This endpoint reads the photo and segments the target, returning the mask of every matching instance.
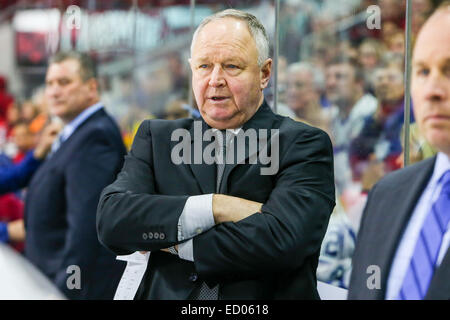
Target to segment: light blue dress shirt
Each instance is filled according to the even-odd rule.
[[[70,123],[66,124],[59,135],[59,139],[61,143],[67,140],[80,125],[85,121],[93,114],[102,108],[103,108],[103,103],[99,102],[82,111],[77,117],[73,119]],[[56,151],[54,149],[57,144],[54,143],[52,146],[52,152]]]
[[[442,189],[442,182],[439,184],[439,180],[446,171],[450,169],[450,159],[444,153],[438,153],[433,173],[415,208],[395,254],[387,282],[386,300],[397,300],[402,284],[410,263],[415,247],[418,238],[423,224],[427,215],[430,211],[433,204],[437,199]],[[449,247],[450,241],[450,222],[443,238],[437,261],[438,267],[441,263],[443,258]]]

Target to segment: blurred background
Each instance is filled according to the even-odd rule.
[[[265,96],[274,111],[323,129],[330,135],[334,147],[337,202],[322,249],[318,273],[318,279],[346,289],[359,221],[368,191],[384,174],[403,167],[404,95],[406,0],[249,0],[205,1],[173,0],[0,0],[0,165],[20,162],[26,152],[34,147],[37,136],[49,117],[43,92],[48,57],[58,51],[72,49],[89,53],[97,62],[103,103],[120,125],[125,143],[129,148],[138,125],[145,119],[156,118],[172,119],[198,116],[191,90],[188,60],[192,32],[205,16],[227,8],[241,9],[252,13],[260,19],[269,34],[274,65],[273,75]],[[414,162],[433,155],[435,151],[423,140],[411,114],[409,142],[410,161]],[[24,191],[0,197],[0,221],[19,219],[23,213],[23,195]],[[412,0],[411,33],[412,41],[430,13],[442,1]],[[13,243],[14,248],[22,253],[24,244]]]

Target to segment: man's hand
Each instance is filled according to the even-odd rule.
[[[15,220],[7,224],[7,228],[10,241],[15,242],[20,242],[25,240],[25,231],[23,218],[18,220]]]
[[[171,253],[167,248],[163,248],[165,249],[160,249],[160,251],[165,251],[163,252]],[[145,254],[149,251],[138,251],[142,254]],[[175,245],[175,249],[178,253],[178,245]]]
[[[249,216],[256,213],[261,213],[261,209],[263,204],[258,202],[248,200],[241,198],[219,194],[214,194],[213,199],[212,206],[215,224],[226,222],[237,222],[248,217]],[[166,248],[160,250],[169,253],[171,252]],[[148,251],[140,251],[141,254],[144,254]],[[178,245],[175,245],[175,249],[176,249],[178,253]]]
[[[52,123],[45,127],[37,145],[34,151],[34,157],[39,160],[40,160],[44,159],[50,150],[53,143],[53,142],[61,129],[61,124],[57,123]]]
[[[261,209],[263,204],[258,202],[248,200],[241,198],[219,194],[214,194],[213,197],[212,207],[214,218],[215,223],[217,224],[225,222],[237,222],[248,217],[249,216],[256,213],[261,213]]]

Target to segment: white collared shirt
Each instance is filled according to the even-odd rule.
[[[178,247],[178,254],[180,258],[190,261],[194,261],[193,252],[193,237],[212,228],[215,224],[212,208],[212,200],[213,194],[208,194],[204,195],[192,196],[187,199],[185,206],[179,219],[178,228],[178,240],[180,241],[189,240],[179,244]],[[235,136],[239,133],[242,128],[235,129],[226,129]],[[212,128],[213,133],[217,133],[218,129]],[[223,142],[219,140],[219,144],[220,146]]]
[[[428,213],[441,192],[442,184],[439,180],[446,171],[450,169],[450,160],[444,153],[438,153],[433,173],[416,206],[413,212],[406,229],[401,239],[393,260],[387,282],[386,300],[394,300],[398,299],[399,294],[402,284],[410,263],[415,247],[417,241],[420,235],[420,231]],[[450,245],[450,222],[443,238],[437,261],[437,266],[440,265]]]

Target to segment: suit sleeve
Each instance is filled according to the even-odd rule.
[[[87,289],[86,286],[95,282],[90,273],[92,261],[100,259],[102,254],[101,245],[98,241],[95,225],[96,217],[96,209],[100,193],[105,186],[112,182],[122,159],[122,152],[111,141],[104,131],[91,133],[81,149],[77,151],[74,159],[68,163],[65,171],[66,189],[65,187],[67,228],[62,257],[61,268],[56,275],[55,282],[68,298],[77,294],[76,290],[68,290],[66,284],[68,278],[67,267],[74,265],[80,267],[81,283],[81,289]]]
[[[311,128],[296,137],[282,156],[275,186],[262,208],[262,213],[256,213],[236,223],[229,222],[220,224],[206,232],[194,238],[194,258],[196,270],[202,278],[211,286],[219,282],[253,278],[264,275],[293,270],[301,266],[305,259],[319,252],[322,240],[325,234],[329,218],[335,204],[333,164],[331,140],[323,131]]]
[[[127,254],[137,251],[154,251],[172,246],[178,242],[178,222],[188,197],[183,195],[179,196],[159,195],[156,191],[153,169],[151,134],[148,121],[144,121],[138,130],[130,152],[125,158],[125,163],[115,182],[103,190],[97,210],[97,227],[99,239],[104,245],[117,254]]]

